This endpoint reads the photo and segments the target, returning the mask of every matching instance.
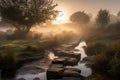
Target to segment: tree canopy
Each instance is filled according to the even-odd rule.
[[[90,20],[90,16],[83,11],[81,11],[83,12],[79,11],[74,13],[70,16],[70,21],[71,21],[78,24],[87,24]]]
[[[110,21],[110,16],[109,11],[105,9],[101,9],[98,13],[96,20],[96,23],[102,27],[105,27]]]
[[[58,11],[54,9],[57,5],[58,4],[53,4],[53,0],[0,0],[0,16],[2,17],[2,21],[8,22],[9,23],[13,25],[15,25],[13,26],[17,29],[15,30],[28,32],[31,28],[33,25],[38,24],[44,22],[48,20],[52,20],[55,19],[56,15],[57,16]]]
[[[118,18],[120,15],[120,10],[117,14]]]

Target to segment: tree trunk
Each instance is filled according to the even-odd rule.
[[[22,26],[18,27],[17,25],[15,32],[14,30],[14,34],[9,36],[10,39],[25,39],[27,36],[31,28],[31,27],[26,26]]]

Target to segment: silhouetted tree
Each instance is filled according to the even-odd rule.
[[[117,14],[118,18],[120,15],[120,10]]]
[[[70,16],[70,21],[71,21],[78,24],[82,25],[83,24],[87,24],[90,20],[90,16],[83,11],[81,11],[83,12],[79,11],[74,13]]]
[[[98,13],[96,20],[96,22],[99,26],[105,28],[103,27],[107,26],[110,21],[110,16],[109,11],[105,9],[103,10],[101,9]]]
[[[13,25],[14,25],[14,26],[16,30],[16,32],[21,33],[26,33],[24,34],[28,33],[32,26],[40,23],[46,22],[48,20],[53,20],[57,15],[58,11],[54,9],[57,5],[55,4],[53,4],[53,0],[0,0],[0,16],[2,17],[2,21],[5,21]]]

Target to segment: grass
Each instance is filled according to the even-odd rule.
[[[13,77],[17,69],[18,69],[25,64],[35,60],[41,59],[45,57],[45,50],[49,48],[51,48],[57,46],[57,40],[55,43],[55,40],[44,40],[40,41],[26,40],[15,40],[13,41],[2,41],[0,44],[0,69],[2,69],[2,77],[6,78],[10,78]],[[11,75],[6,72],[7,71],[11,73]],[[9,67],[10,66],[12,67]]]
[[[84,35],[88,46],[87,45],[86,51],[87,55],[92,56],[94,56],[94,58],[89,61],[92,63],[91,69],[92,67],[93,73],[93,74],[85,79],[86,80],[120,80],[119,76],[120,74],[120,47],[119,43],[120,45],[120,34],[119,30],[105,29],[95,29],[87,30],[86,28],[85,32],[86,34]]]
[[[83,34],[85,35],[83,35],[85,39],[85,41],[87,41],[89,43],[95,43],[93,42],[103,43],[107,45],[111,44],[113,42],[120,41],[120,34],[119,30],[114,30],[107,28],[109,29],[99,29],[101,28],[93,29],[86,29],[86,27],[83,31]]]
[[[93,71],[93,73],[89,78],[88,76],[87,80],[95,80],[93,79],[97,80],[101,79],[102,80],[120,80],[119,76],[120,74],[119,69],[120,71],[120,44],[119,46],[120,42],[120,41],[116,42],[110,44],[112,45],[106,47],[106,50],[102,50],[99,52],[97,53],[99,54],[91,54],[95,56],[94,57],[91,61],[92,65],[91,67]],[[97,78],[98,76],[98,75],[101,76],[101,78]],[[99,74],[97,75],[96,75],[94,74]],[[103,79],[106,78],[108,79]]]

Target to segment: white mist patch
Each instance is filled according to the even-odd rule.
[[[83,60],[83,58],[87,57],[87,56],[83,47],[86,47],[87,45],[85,41],[82,41],[82,43],[81,41],[77,47],[75,47],[75,50],[78,50],[73,52],[75,53],[78,54],[81,54],[81,60]]]
[[[49,52],[48,56],[51,60],[55,60],[54,59],[59,57],[55,56],[56,55],[52,52]]]

